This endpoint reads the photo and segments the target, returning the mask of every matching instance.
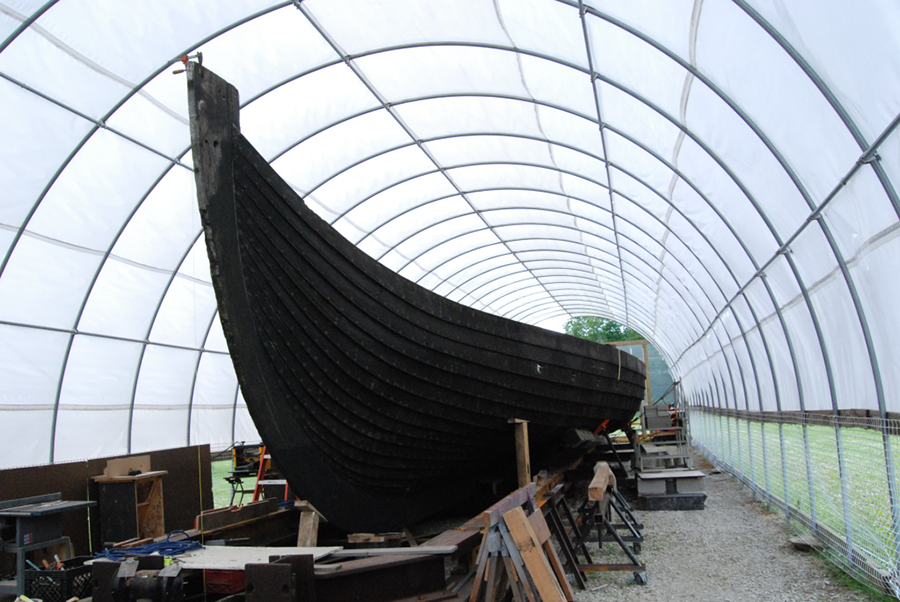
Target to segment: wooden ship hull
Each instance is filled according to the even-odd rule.
[[[349,531],[393,531],[433,514],[473,493],[475,483],[509,476],[509,490],[516,486],[512,419],[528,420],[533,469],[537,470],[558,451],[560,438],[571,428],[594,429],[604,421],[619,427],[632,419],[644,395],[644,363],[616,349],[484,313],[443,298],[403,278],[366,255],[310,210],[240,133],[238,90],[205,68],[189,62],[188,73],[192,143],[200,209],[222,325],[246,404],[262,437],[294,491],[317,507],[333,523]]]

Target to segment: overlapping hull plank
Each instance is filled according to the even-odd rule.
[[[561,435],[569,428],[594,428],[604,420],[621,425],[633,417],[643,395],[643,363],[617,350],[483,313],[445,299],[401,277],[363,253],[310,210],[239,132],[237,90],[204,68],[188,64],[191,128],[199,203],[223,329],[247,405],[259,431],[296,492],[313,503],[331,521],[354,532],[395,529],[427,516],[466,496],[470,480],[514,475],[511,417],[528,421],[534,467],[554,451]]]

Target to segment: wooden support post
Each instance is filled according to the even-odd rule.
[[[317,534],[319,519],[319,515],[314,511],[302,511],[300,517],[297,543],[297,547],[317,547]]]
[[[531,477],[530,456],[528,440],[527,421],[516,419],[510,419],[508,422],[515,425],[515,433],[518,479],[518,488],[526,487],[531,481]]]
[[[616,486],[616,480],[614,475],[606,462],[596,462],[594,469],[594,476],[588,487],[589,499],[593,501],[603,501],[608,488]]]

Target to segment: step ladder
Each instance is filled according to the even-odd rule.
[[[267,448],[263,445],[260,460],[256,483],[253,494],[253,502],[259,501],[262,497],[264,486],[283,485],[284,489],[283,500],[288,500],[290,491],[287,480],[282,478],[269,478],[272,471],[271,459],[271,455],[267,453]]]

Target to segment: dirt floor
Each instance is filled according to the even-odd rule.
[[[886,598],[849,588],[832,578],[824,561],[813,553],[797,551],[788,541],[792,535],[781,515],[771,513],[732,477],[720,473],[702,458],[696,457],[695,467],[708,474],[706,482],[708,497],[704,510],[680,512],[670,511],[636,511],[637,518],[644,524],[645,539],[639,559],[647,566],[648,583],[642,586],[634,583],[632,573],[602,573],[592,576],[587,590],[576,594],[577,602],[609,601],[698,602],[797,602],[820,601],[851,602],[881,600]],[[604,544],[603,551],[597,550],[597,544],[591,544],[595,562],[627,563],[628,559],[616,544]]]

